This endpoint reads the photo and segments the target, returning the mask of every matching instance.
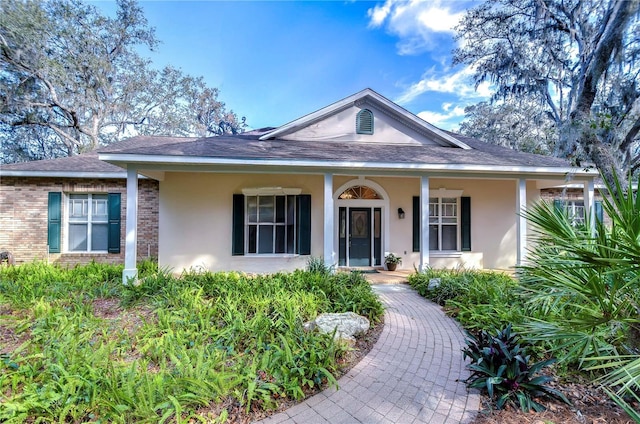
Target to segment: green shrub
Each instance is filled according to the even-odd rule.
[[[603,207],[611,222],[610,228],[598,221],[594,223],[587,219],[584,225],[574,225],[567,212],[543,201],[526,211],[525,216],[531,223],[536,243],[530,255],[530,264],[520,269],[523,290],[528,299],[528,312],[534,317],[524,327],[531,340],[547,342],[552,352],[565,363],[597,373],[607,372],[598,379],[608,390],[614,400],[628,410],[631,416],[638,417],[640,413],[626,401],[624,397],[634,398],[640,388],[640,348],[638,304],[640,304],[640,292],[637,288],[640,281],[640,196],[635,189],[623,190],[617,180],[613,186],[607,186],[608,195],[603,198]]]
[[[323,257],[310,257],[307,262],[306,271],[313,273],[317,273],[323,275],[328,275],[333,273],[334,267],[326,264]]]
[[[354,311],[378,322],[383,312],[381,304],[361,275],[312,273],[303,271],[256,276],[237,273],[185,272],[179,278],[151,264],[141,267],[140,285],[122,285],[120,278],[122,267],[94,264],[70,269],[37,263],[0,269],[0,303],[12,313],[0,315],[0,326],[14,334],[22,344],[0,358],[0,391],[3,395],[0,422],[22,422],[29,420],[48,422],[148,422],[204,420],[224,421],[225,411],[218,417],[202,417],[198,411],[204,406],[230,398],[249,409],[274,407],[281,398],[301,398],[308,389],[324,384],[336,385],[335,376],[345,348],[328,335],[303,331],[303,323],[324,312]]]
[[[522,312],[524,301],[517,293],[518,283],[508,275],[498,272],[457,269],[458,270],[446,269],[442,270],[429,269],[409,275],[409,283],[423,296],[445,307],[446,312],[457,319],[467,329],[484,329],[492,331],[504,327],[510,323],[522,323]]]
[[[519,336],[511,331],[511,326],[509,325],[494,336],[485,331],[480,331],[474,334],[467,332],[467,347],[463,349],[464,358],[471,358],[470,366],[471,376],[465,381],[470,388],[475,388],[485,392],[494,403],[497,409],[502,409],[507,403],[518,405],[523,412],[527,412],[532,409],[538,412],[545,410],[544,406],[533,399],[539,397],[548,397],[570,403],[561,392],[544,385],[553,379],[545,375],[536,375],[545,367],[553,363],[553,359],[538,362],[532,365],[529,364],[530,358]]]

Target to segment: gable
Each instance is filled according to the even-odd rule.
[[[444,131],[437,128],[370,89],[366,89],[282,126],[261,136],[259,140],[279,139],[283,140],[353,142],[429,146],[456,147],[464,150],[471,149],[468,145]],[[366,110],[371,111],[373,115],[372,128],[356,130],[359,114]]]
[[[446,144],[425,131],[418,131],[417,127],[410,126],[396,117],[385,112],[375,105],[366,103],[352,105],[344,109],[291,132],[280,137],[282,140],[303,141],[346,142],[421,145],[428,145],[441,146]],[[358,114],[365,109],[371,111],[373,116],[373,128],[371,134],[363,133],[358,133],[357,128]]]

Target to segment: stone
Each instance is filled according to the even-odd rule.
[[[428,283],[428,290],[432,290],[439,287],[441,283],[441,279],[439,278],[431,278]]]
[[[344,313],[327,313],[319,315],[315,320],[304,324],[305,331],[311,331],[315,329],[326,334],[331,334],[335,330],[335,339],[344,339],[353,341],[355,336],[365,333],[370,327],[370,323],[367,318],[352,312]]]

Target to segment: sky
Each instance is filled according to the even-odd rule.
[[[444,129],[455,129],[464,116],[464,107],[487,99],[489,95],[488,86],[473,87],[470,69],[451,65],[452,51],[456,45],[453,29],[465,10],[476,3],[464,0],[402,1],[395,0],[375,1],[138,1],[161,43],[155,52],[145,53],[159,69],[169,64],[195,76],[202,76],[207,84],[220,90],[219,99],[246,121],[250,129],[282,125],[369,87],[434,125]],[[108,13],[115,11],[115,3],[107,1],[91,2]]]

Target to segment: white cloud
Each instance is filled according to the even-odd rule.
[[[410,102],[424,93],[431,92],[453,94],[461,98],[477,100],[486,99],[491,95],[490,86],[488,83],[483,83],[476,89],[472,80],[473,68],[466,67],[456,71],[449,69],[442,71],[437,71],[432,68],[426,71],[418,82],[412,84],[394,101],[402,105]]]
[[[419,112],[417,116],[435,126],[441,128],[449,130],[453,129],[461,120],[465,115],[463,106],[457,106],[450,110],[445,107],[446,104],[443,104],[444,113],[439,112],[427,111]]]
[[[420,53],[433,47],[437,34],[453,34],[453,28],[457,25],[463,14],[463,10],[455,11],[450,7],[454,5],[459,6],[464,2],[448,2],[441,0],[428,1],[416,0],[386,0],[384,4],[376,6],[368,10],[369,22],[370,27],[376,28],[384,26],[389,33],[398,36],[398,53],[402,55],[408,55]]]

